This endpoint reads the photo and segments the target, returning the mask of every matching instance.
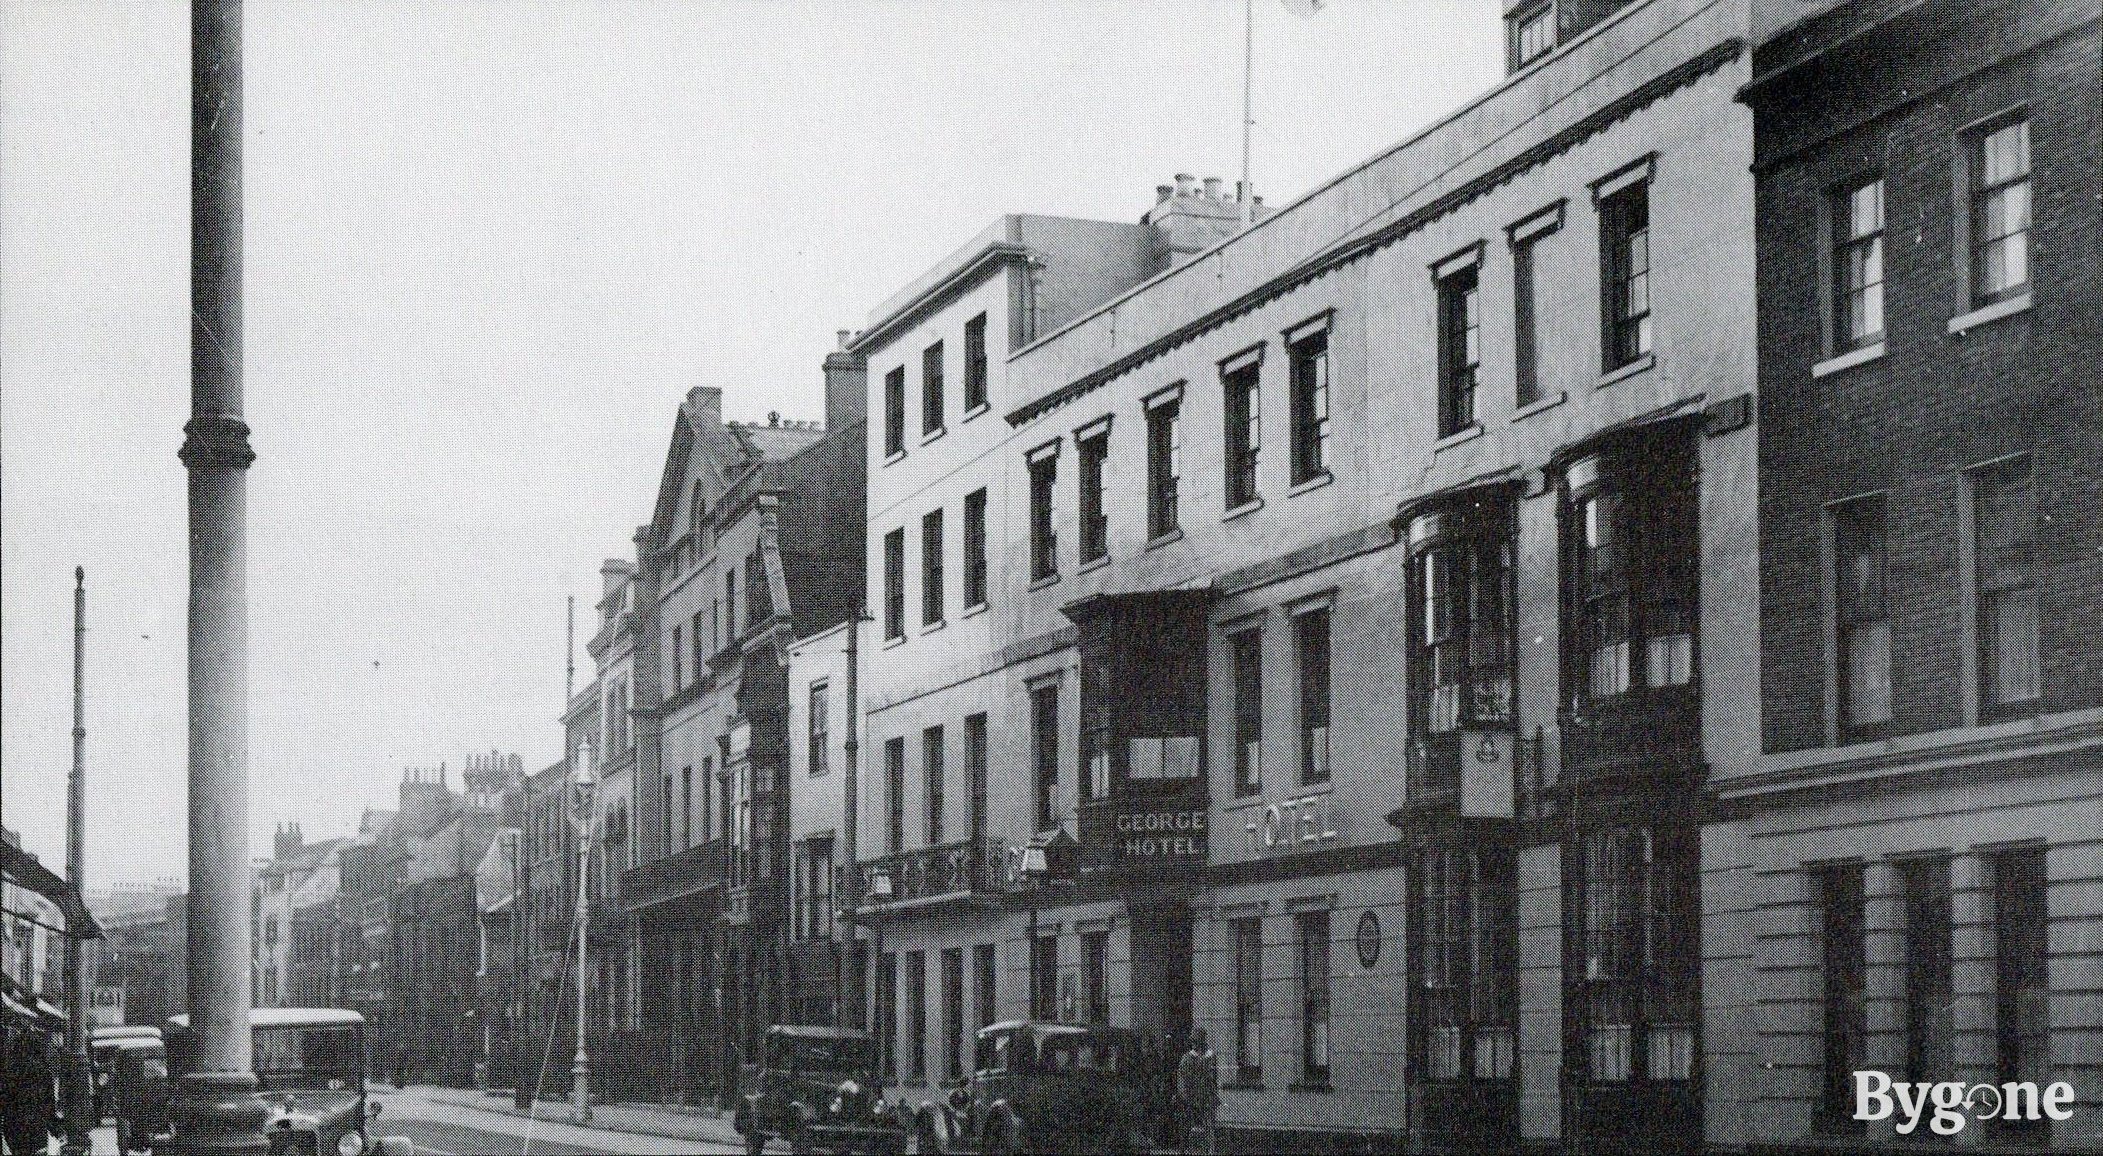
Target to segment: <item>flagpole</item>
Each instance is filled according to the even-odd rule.
[[[1245,0],[1244,91],[1242,137],[1242,172],[1238,199],[1241,223],[1245,227],[1252,223],[1251,146],[1252,110],[1253,40],[1253,0]]]

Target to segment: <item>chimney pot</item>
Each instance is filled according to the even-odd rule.
[[[769,427],[778,427],[780,424],[780,415],[778,411],[770,411],[768,415]]]
[[[1208,177],[1203,180],[1204,196],[1208,199],[1220,199],[1223,185],[1222,177]]]
[[[848,346],[852,337],[853,331],[848,329],[838,329],[836,333],[837,345],[840,350],[845,350]]]
[[[1191,196],[1194,190],[1195,178],[1192,174],[1184,173],[1179,173],[1174,176],[1175,186],[1175,192],[1177,196]]]
[[[1171,184],[1162,184],[1157,186],[1156,190],[1157,194],[1157,203],[1166,201],[1170,199],[1174,192],[1174,186]]]

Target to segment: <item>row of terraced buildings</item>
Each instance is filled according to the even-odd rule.
[[[615,1060],[677,1098],[725,1096],[769,1022],[846,1022],[874,1029],[897,1096],[919,1101],[974,1068],[973,1029],[1017,1016],[1136,1026],[1177,1050],[1202,1026],[1222,1058],[1221,1146],[1232,1149],[1842,1149],[1912,1143],[1902,1116],[1860,1120],[1857,1071],[1916,1081],[2067,1083],[2067,1117],[1967,1119],[1956,1144],[2103,1149],[2103,394],[2103,96],[2097,0],[1506,0],[1507,79],[1443,119],[1282,208],[1180,178],[1134,223],[1007,215],[883,303],[824,363],[825,422],[725,423],[717,389],[687,394],[633,559],[608,562],[590,683],[571,704],[569,745],[602,779],[593,986]]]

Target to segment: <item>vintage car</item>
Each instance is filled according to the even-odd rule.
[[[113,1113],[106,1096],[114,1073],[115,1057],[123,1040],[146,1039],[158,1044],[163,1040],[160,1028],[147,1025],[106,1025],[92,1029],[90,1040],[91,1069],[94,1113],[98,1125]]]
[[[744,1138],[748,1153],[759,1154],[771,1137],[786,1140],[794,1152],[903,1153],[907,1132],[884,1106],[875,1042],[866,1032],[818,1026],[778,1025],[766,1029],[756,1076],[737,1107],[733,1123]]]
[[[156,1037],[130,1037],[96,1042],[97,1048],[105,1048],[97,1075],[101,1108],[114,1118],[117,1147],[120,1153],[144,1151],[168,1139],[168,1071],[165,1045]]]
[[[948,1098],[923,1104],[913,1116],[914,1146],[920,1152],[957,1153],[1071,1152],[1100,1153],[1150,1150],[1152,1141],[1141,1133],[1139,1038],[1128,1029],[1008,1020],[980,1029],[976,1036],[976,1072],[953,1086]]]
[[[356,1011],[332,1008],[257,1008],[250,1013],[254,1068],[261,1097],[271,1108],[264,1130],[271,1156],[358,1156],[370,1152],[408,1156],[414,1148],[406,1137],[373,1138],[368,1132],[369,1122],[380,1114],[380,1105],[367,1100],[364,1017]],[[188,1069],[192,1049],[187,1015],[171,1018],[170,1061],[178,1076]]]

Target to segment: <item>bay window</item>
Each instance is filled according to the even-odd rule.
[[[1633,691],[1687,686],[1693,682],[1699,555],[1691,450],[1657,437],[1623,452],[1593,454],[1565,467],[1567,555],[1570,559],[1566,681],[1573,707],[1609,701]]]

